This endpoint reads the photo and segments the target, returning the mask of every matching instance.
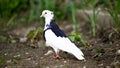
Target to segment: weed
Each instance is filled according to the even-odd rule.
[[[84,47],[85,46],[89,44],[88,43],[80,33],[75,33],[77,34],[72,34],[68,37],[72,40],[71,41],[75,42],[80,41]]]
[[[28,43],[26,44],[34,48],[37,47],[38,47],[37,42],[38,42],[42,39],[41,38],[43,30],[41,28],[36,28],[35,30],[31,30],[28,34],[27,37],[27,41]]]
[[[32,40],[33,39],[37,39],[38,41],[39,37],[39,31],[40,33],[43,32],[41,28],[37,28],[35,30],[31,30],[29,33],[28,32],[27,39]]]
[[[77,31],[77,24],[75,16],[76,16],[76,8],[73,2],[71,2],[70,5],[70,7],[72,15],[71,18],[72,16],[72,21],[74,26],[73,27],[75,33],[77,33],[78,29]]]
[[[113,19],[115,23],[115,27],[118,29],[120,29],[119,14],[120,10],[120,0],[115,0],[117,1],[113,1],[113,5],[111,1],[110,3],[109,1],[110,9],[107,9],[107,10]],[[113,6],[114,3],[115,6]]]
[[[84,38],[78,31],[77,28],[78,30],[77,26],[77,22],[75,17],[76,15],[76,8],[73,2],[71,2],[70,5],[71,12],[72,14],[72,20],[73,24],[74,34],[72,34],[70,35],[70,39],[73,41],[81,41],[84,46],[85,44],[86,46],[87,42]]]
[[[89,15],[86,13],[85,13],[87,16],[90,22],[91,29],[93,37],[97,36],[96,35],[96,23],[95,23],[98,17],[99,11],[96,11],[95,8],[95,0],[92,0],[90,1],[92,13],[93,14]],[[84,8],[88,6],[87,4],[90,2],[87,0],[83,1],[82,5],[83,4],[82,8]]]
[[[12,26],[10,25],[15,25],[14,20],[16,19],[17,15],[18,14],[14,14],[10,19],[5,26],[8,27]]]

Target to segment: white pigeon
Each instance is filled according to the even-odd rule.
[[[55,25],[54,16],[53,12],[48,10],[45,10],[41,13],[43,14],[39,17],[44,17],[45,18],[45,22],[44,31],[43,35],[46,42],[46,45],[52,47],[55,52],[55,58],[60,58],[59,53],[60,50],[70,53],[75,56],[78,60],[84,60],[85,58],[84,59],[84,54],[82,52],[75,44],[71,42],[69,38],[65,35],[63,31],[61,30],[60,29],[57,25],[56,23]]]

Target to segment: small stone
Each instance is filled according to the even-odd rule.
[[[117,50],[116,54],[119,55],[120,55],[120,50]]]
[[[19,57],[20,57],[20,54],[13,56],[14,58]]]
[[[20,57],[20,53],[19,55],[16,56]]]
[[[31,60],[31,58],[27,58],[26,60]]]
[[[43,57],[40,57],[40,59],[43,59]]]
[[[67,61],[64,61],[64,63],[67,63]]]
[[[4,68],[9,68],[7,66]]]
[[[110,66],[106,66],[106,68],[112,68]]]
[[[51,67],[47,67],[45,68],[49,68]]]
[[[116,44],[116,46],[119,46],[119,44]]]
[[[30,53],[26,52],[25,54],[28,55]]]
[[[98,66],[103,66],[103,64],[99,64]]]
[[[9,54],[7,53],[4,54],[5,56]]]
[[[7,63],[11,63],[13,61],[11,59],[6,61]]]
[[[53,53],[52,49],[51,51],[50,49],[48,52],[43,55],[49,55]]]
[[[64,65],[60,65],[59,67],[63,67]],[[58,67],[57,68],[58,68]]]
[[[86,68],[86,66],[83,66],[83,68]]]
[[[22,37],[24,38],[20,38],[20,42],[22,42],[22,43],[27,41],[27,37]]]
[[[37,61],[35,64],[36,65],[38,65]]]

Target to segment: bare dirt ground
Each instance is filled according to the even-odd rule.
[[[86,38],[90,45],[89,46],[85,46],[82,50],[85,55],[86,61],[79,61],[73,56],[67,53],[63,52],[59,53],[61,54],[61,59],[54,59],[53,57],[54,53],[51,53],[47,55],[45,55],[47,52],[52,50],[52,48],[48,47],[45,46],[43,42],[44,42],[42,38],[41,41],[38,47],[34,48],[31,47],[26,44],[28,43],[23,43],[19,42],[17,43],[13,43],[3,42],[0,43],[0,68],[120,68],[120,54],[117,53],[118,50],[120,50],[120,31],[115,29],[109,28],[111,29],[100,30],[96,31],[98,32],[96,37],[93,38],[90,33],[89,31],[88,33],[87,27],[83,26],[86,28],[80,27],[79,28],[79,32],[83,34]],[[59,25],[62,27],[66,26],[64,30],[65,34],[66,32],[68,36],[69,35],[72,28],[67,24],[63,24]],[[79,44],[75,44],[77,45],[81,45],[81,43]],[[5,34],[7,33],[2,33]],[[80,47],[82,46],[77,46]],[[23,31],[22,33],[24,33]]]

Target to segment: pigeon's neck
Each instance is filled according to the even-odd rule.
[[[54,19],[52,18],[45,18],[45,23],[44,30],[48,28],[49,28],[50,24],[50,22]]]

